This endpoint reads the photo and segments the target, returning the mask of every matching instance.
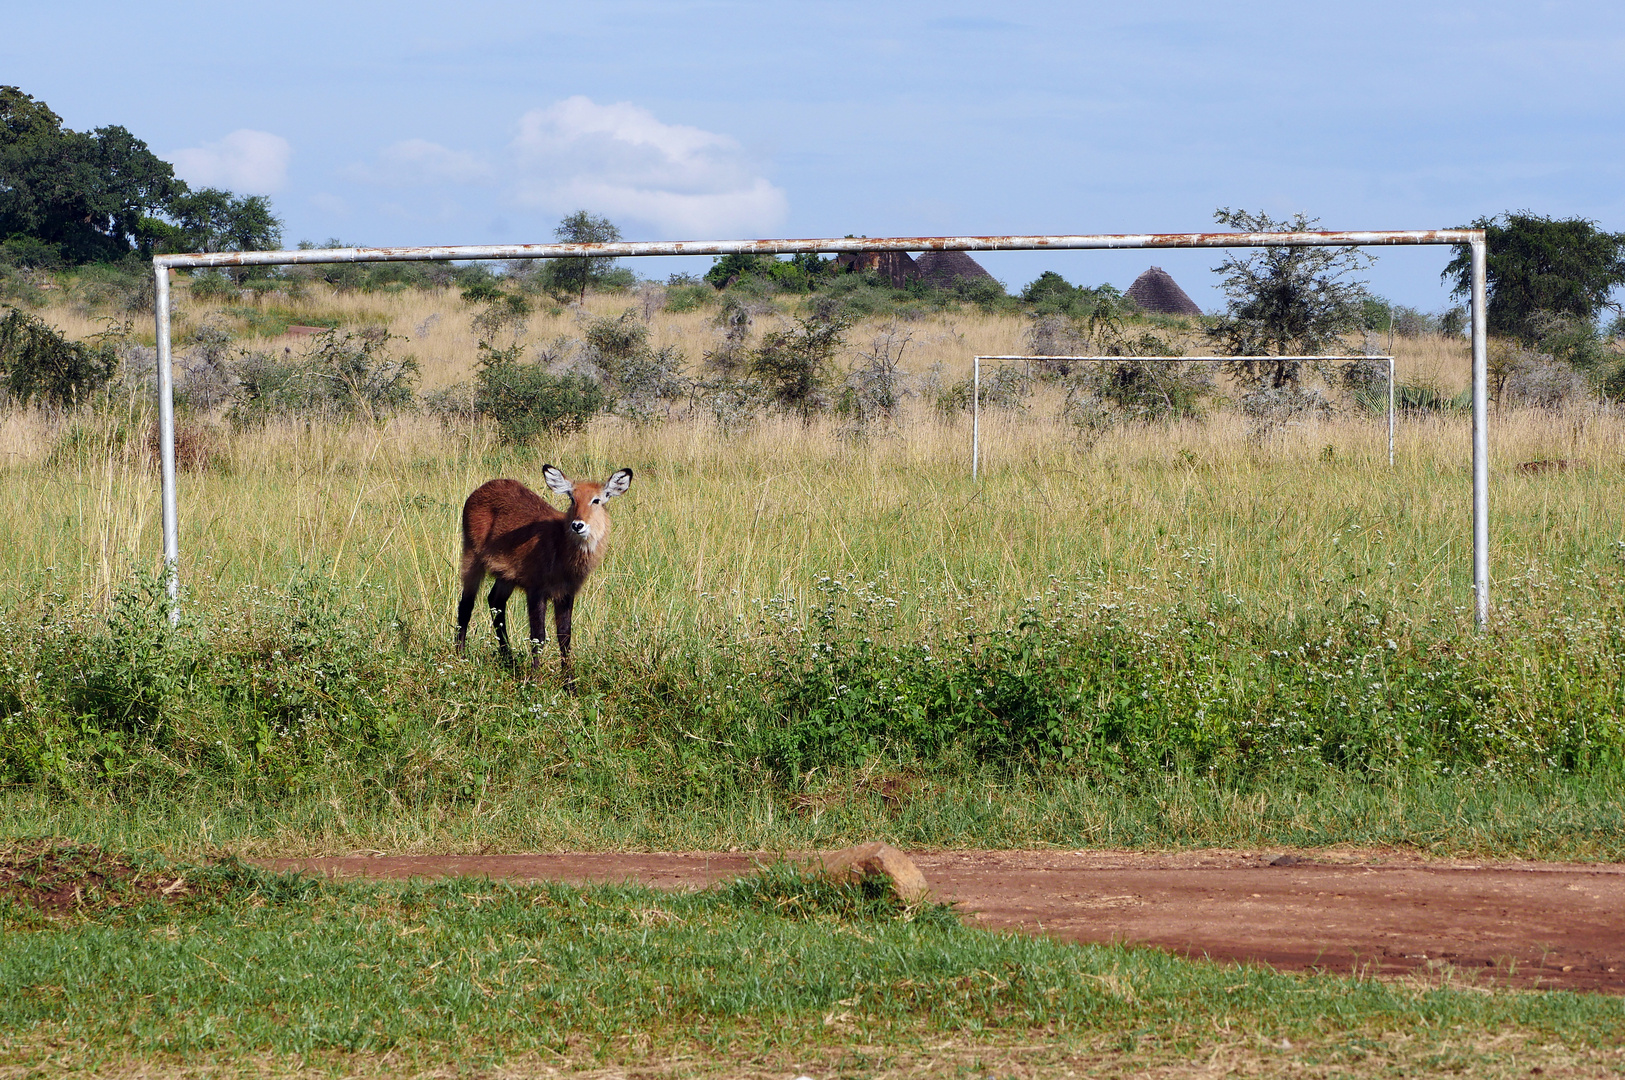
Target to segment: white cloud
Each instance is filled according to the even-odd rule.
[[[424,139],[414,138],[393,144],[380,152],[375,164],[350,166],[343,173],[349,179],[368,184],[398,186],[417,186],[443,184],[478,184],[490,182],[495,174],[489,165],[472,153],[454,150]]]
[[[787,213],[786,194],[763,177],[740,145],[732,138],[690,126],[664,124],[648,111],[626,102],[600,106],[585,97],[577,96],[523,115],[511,147],[515,171],[514,197],[520,204],[562,214],[581,208],[610,217],[647,222],[662,234],[698,238],[768,231],[781,222]]]
[[[762,176],[757,165],[733,138],[689,126],[662,123],[649,111],[627,102],[601,105],[579,95],[521,116],[517,133],[505,151],[490,157],[414,137],[382,149],[373,160],[342,169],[345,179],[373,187],[412,188],[497,187],[510,205],[560,216],[581,209],[664,236],[702,238],[768,232],[782,222],[788,209],[785,193]],[[446,220],[449,210],[419,207],[416,213]],[[405,213],[404,204],[390,203],[398,212]]]
[[[281,136],[251,129],[240,129],[229,134],[219,141],[177,151],[169,156],[179,177],[196,186],[223,187],[241,194],[272,194],[284,186],[292,151],[289,142]]]

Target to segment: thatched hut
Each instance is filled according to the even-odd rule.
[[[1145,312],[1159,314],[1197,316],[1202,314],[1201,310],[1171,277],[1167,272],[1153,265],[1138,277],[1128,289],[1126,295]]]

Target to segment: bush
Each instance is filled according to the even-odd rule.
[[[893,422],[906,394],[904,373],[901,367],[901,357],[912,338],[908,333],[899,331],[895,325],[887,324],[874,338],[869,349],[859,354],[858,363],[851,369],[843,386],[838,406],[840,413],[860,425]]]
[[[844,334],[851,325],[850,319],[838,316],[830,319],[795,319],[793,329],[775,331],[766,335],[751,356],[749,364],[750,373],[762,382],[774,403],[785,410],[807,419],[829,406],[830,367],[834,356],[845,344]]]
[[[473,394],[473,412],[496,422],[503,443],[522,446],[545,434],[567,434],[579,430],[608,406],[608,397],[598,382],[583,373],[551,374],[539,363],[520,362],[521,346],[499,351],[481,343],[482,356]]]
[[[409,410],[417,403],[412,389],[420,370],[414,358],[393,358],[387,349],[391,336],[379,327],[356,332],[329,330],[317,336],[309,354],[288,360],[264,353],[248,353],[233,365],[230,372],[237,382],[229,417],[238,426],[255,426],[273,417],[323,415],[341,419],[376,420],[391,413]]]
[[[675,274],[668,281],[665,304],[665,310],[674,313],[683,313],[701,308],[711,302],[715,296],[715,289],[704,281],[685,274]]]
[[[175,400],[178,408],[207,412],[231,400],[237,385],[237,378],[232,372],[229,357],[229,348],[233,339],[229,331],[214,321],[205,321],[193,332],[191,349],[181,357],[175,384]]]
[[[1035,380],[1031,366],[1019,363],[1001,363],[984,368],[980,385],[979,402],[982,409],[1000,409],[1010,411],[1025,409],[1034,389]],[[935,405],[940,413],[970,412],[973,401],[974,377],[968,377],[942,390]]]
[[[592,318],[586,326],[584,359],[597,370],[607,397],[611,398],[618,413],[637,422],[649,422],[661,414],[669,414],[671,404],[687,395],[689,387],[683,375],[685,359],[680,350],[670,345],[653,350],[648,344],[648,329],[636,309],[628,309],[619,316]]]
[[[193,299],[210,302],[239,300],[242,295],[233,281],[225,273],[215,270],[195,272],[189,284],[189,293]]]
[[[21,405],[36,403],[57,409],[68,409],[85,402],[112,379],[117,367],[117,355],[111,340],[105,339],[95,346],[69,341],[46,323],[13,307],[0,323],[0,378],[11,401]]]

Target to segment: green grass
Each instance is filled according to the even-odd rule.
[[[146,891],[90,888],[78,912],[48,919],[16,900],[0,909],[1,1067],[96,1072],[224,1067],[257,1072],[498,1068],[540,1062],[577,1068],[689,1058],[683,1072],[727,1074],[746,1068],[830,1065],[859,1048],[882,1048],[862,1072],[885,1072],[885,1058],[1013,1064],[1042,1053],[1156,1065],[1229,1050],[1264,1066],[1336,1067],[1359,1075],[1441,1067],[1483,1074],[1576,1059],[1601,1064],[1625,1035],[1625,1014],[1616,998],[1492,991],[1466,984],[1281,975],[1264,969],[1185,961],[1153,950],[1073,945],[967,929],[942,907],[902,907],[877,885],[831,886],[783,866],[701,893],[661,893],[638,887],[573,888],[458,879],[400,885],[341,885],[232,865],[199,867],[136,859]]]

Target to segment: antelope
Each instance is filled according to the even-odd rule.
[[[488,573],[496,579],[488,595],[493,625],[503,657],[513,659],[506,626],[506,603],[516,586],[526,593],[533,672],[539,665],[546,638],[544,621],[547,603],[551,600],[565,686],[573,688],[574,678],[570,650],[574,598],[606,553],[610,522],[604,509],[609,499],[627,492],[633,477],[632,469],[622,467],[603,483],[574,483],[551,464],[543,466],[543,479],[550,490],[571,500],[568,513],[561,512],[517,480],[495,479],[480,486],[466,499],[462,516],[461,594],[455,643],[458,654],[465,651],[468,625],[479,590]]]

